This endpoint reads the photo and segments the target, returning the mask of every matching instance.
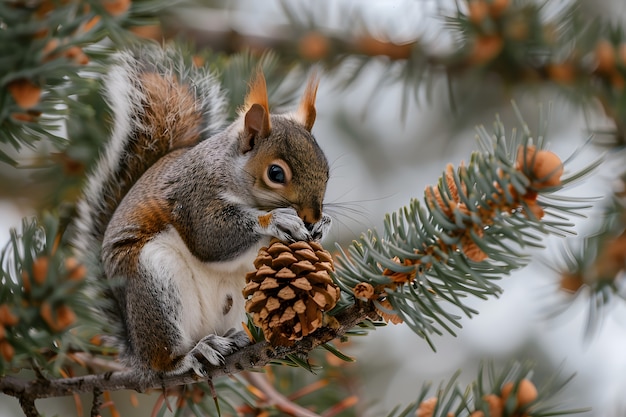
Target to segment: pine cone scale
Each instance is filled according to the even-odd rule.
[[[271,262],[273,268],[282,268],[290,265],[297,261],[297,259],[292,253],[288,252],[281,252],[277,257],[273,259],[270,257]]]
[[[278,278],[285,279],[291,279],[296,278],[297,275],[293,271],[286,267],[284,267],[274,275]]]
[[[276,288],[279,286],[278,281],[275,279],[271,277],[267,278],[260,284],[259,289],[262,291],[269,289]]]
[[[302,260],[311,261],[316,261],[319,259],[318,258],[313,250],[309,249],[300,249],[295,252],[296,257]]]
[[[260,311],[260,310],[266,303],[267,296],[261,291],[255,291],[251,299],[248,300],[247,309],[251,312],[255,312]]]
[[[295,272],[296,274],[300,274],[307,271],[311,272],[316,270],[316,267],[309,261],[298,261],[300,262],[296,262],[291,265],[291,270]]]
[[[280,305],[280,300],[274,297],[269,297],[269,298],[266,304],[266,308],[267,308],[269,312],[271,312],[279,309],[281,304]]]
[[[296,297],[296,293],[291,287],[287,286],[288,287],[283,287],[278,293],[278,297],[283,300],[290,300]]]
[[[314,283],[327,284],[332,284],[332,280],[329,275],[327,271],[318,271],[316,272],[311,272],[307,274],[307,278],[310,282]]]
[[[300,277],[290,283],[290,285],[304,291],[309,291],[313,289],[313,287],[309,281],[304,277]]]
[[[329,284],[326,289],[318,289],[312,299],[320,308],[324,309],[328,307],[329,305],[333,304],[336,297],[334,288]]]

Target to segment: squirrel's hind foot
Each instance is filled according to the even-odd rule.
[[[208,335],[201,339],[191,351],[187,354],[183,363],[184,371],[191,369],[200,377],[206,377],[208,367],[221,366],[224,364],[224,357],[229,355],[241,348],[250,344],[251,342],[246,332],[230,328],[222,337],[215,334]]]

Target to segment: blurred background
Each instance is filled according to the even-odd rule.
[[[569,196],[598,197],[583,218],[574,218],[576,235],[546,238],[545,249],[533,249],[529,266],[500,281],[505,293],[498,299],[470,301],[479,314],[471,319],[464,318],[456,336],[435,337],[436,353],[406,326],[385,326],[362,338],[354,338],[343,350],[357,361],[346,366],[359,402],[345,415],[383,416],[397,405],[414,401],[423,383],[432,381],[435,387],[461,369],[460,383],[469,383],[485,359],[504,364],[512,359],[530,359],[538,363],[535,372],[539,381],[559,372],[564,378],[576,373],[575,377],[553,400],[570,408],[591,407],[586,416],[626,416],[626,354],[626,310],[620,297],[614,297],[598,310],[589,288],[582,287],[575,296],[560,291],[563,247],[582,244],[582,238],[598,231],[605,202],[620,184],[624,158],[620,144],[605,145],[615,135],[615,119],[607,116],[600,101],[580,99],[575,88],[565,89],[553,82],[527,82],[502,76],[505,67],[478,76],[434,59],[454,55],[460,41],[451,29],[453,17],[460,11],[467,13],[467,2],[416,0],[353,0],[283,1],[225,0],[170,7],[160,18],[162,34],[193,41],[196,45],[224,51],[275,49],[279,65],[299,66],[295,73],[304,74],[312,64],[322,69],[323,76],[317,98],[317,119],[313,132],[331,163],[331,176],[326,201],[335,223],[324,244],[331,249],[335,241],[345,245],[370,228],[381,228],[384,215],[405,205],[413,198],[421,198],[425,186],[435,184],[448,162],[457,166],[476,149],[476,127],[484,125],[489,131],[497,114],[509,132],[522,126],[512,104],[514,100],[531,131],[540,132],[542,120],[547,120],[548,148],[564,159],[593,135],[594,141],[565,170],[574,171],[604,154],[606,162],[576,187],[567,191]],[[50,174],[49,169],[16,169],[5,163],[0,166],[0,242],[8,242],[10,228],[19,228],[22,217],[37,214],[51,188],[40,176]],[[542,3],[541,19],[561,19],[563,11],[576,5],[589,26],[597,22],[617,29],[626,23],[626,3],[620,0],[586,0],[578,2],[554,0]],[[52,149],[45,141],[19,152],[3,147],[24,168]],[[121,415],[149,415],[153,400],[139,394],[140,409],[132,408],[123,394],[115,394]],[[75,415],[74,403],[69,398],[40,401],[47,415]],[[349,40],[367,36],[385,43],[381,53],[352,53]],[[16,400],[0,394],[0,416],[22,415]],[[417,56],[416,38],[430,62],[405,60],[402,55],[407,44]],[[283,88],[297,88],[303,76],[285,77]],[[533,2],[510,0],[516,5]],[[64,192],[75,193],[76,189],[66,188]]]

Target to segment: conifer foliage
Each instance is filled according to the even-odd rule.
[[[379,315],[386,321],[397,323],[404,322],[428,340],[431,333],[440,333],[439,326],[453,334],[450,324],[458,325],[458,319],[440,307],[445,300],[460,308],[470,317],[475,313],[461,301],[467,295],[482,297],[498,295],[501,290],[494,281],[524,264],[523,247],[540,245],[541,233],[566,233],[572,225],[562,219],[588,205],[563,200],[556,204],[549,203],[550,196],[585,173],[580,171],[567,178],[562,178],[565,166],[557,155],[534,144],[529,130],[525,128],[517,141],[504,139],[507,135],[502,125],[498,123],[492,135],[482,132],[481,141],[483,151],[473,153],[467,166],[462,164],[456,169],[449,163],[437,186],[426,187],[423,204],[418,200],[386,217],[384,235],[371,230],[339,257],[336,275],[344,290],[358,300],[372,302]]]
[[[84,178],[107,138],[110,120],[101,92],[101,75],[106,72],[109,55],[138,42],[178,42],[190,64],[216,69],[230,95],[230,116],[235,114],[250,76],[260,65],[267,79],[272,104],[280,105],[292,99],[294,89],[284,79],[298,80],[312,63],[343,75],[346,88],[358,88],[359,76],[373,61],[388,68],[384,82],[399,81],[403,84],[404,100],[430,90],[435,82],[446,76],[454,104],[458,87],[493,78],[508,88],[532,85],[555,91],[579,104],[599,103],[613,125],[608,146],[623,145],[625,125],[626,33],[623,28],[587,22],[578,2],[553,9],[530,0],[463,0],[439,11],[451,36],[458,40],[449,52],[437,51],[424,36],[400,44],[365,30],[329,31],[324,25],[324,6],[283,2],[283,14],[289,21],[287,36],[259,38],[230,29],[227,34],[211,33],[219,42],[208,42],[201,29],[182,29],[171,12],[196,6],[205,11],[207,4],[154,0],[8,0],[0,4],[0,176],[15,198],[44,193],[46,198],[29,200],[40,214],[22,221],[0,253],[0,391],[17,399],[26,417],[38,416],[35,399],[73,395],[79,416],[83,410],[80,393],[92,393],[91,416],[101,415],[103,409],[118,413],[109,393],[117,390],[158,391],[152,415],[164,415],[168,409],[199,415],[266,416],[354,416],[364,407],[346,365],[353,360],[336,347],[387,323],[406,325],[433,346],[432,334],[453,333],[459,325],[458,310],[470,318],[478,313],[466,299],[496,297],[503,291],[496,282],[528,262],[528,248],[541,248],[547,235],[570,236],[574,218],[591,205],[587,200],[566,197],[567,188],[594,172],[600,160],[583,167],[573,165],[580,149],[565,157],[549,150],[543,123],[535,133],[518,114],[518,126],[506,128],[497,117],[492,130],[477,128],[477,149],[465,163],[447,164],[437,182],[407,204],[385,216],[383,231],[366,230],[351,244],[337,243],[334,254],[317,242],[273,242],[259,253],[253,269],[241,282],[250,321],[246,328],[255,343],[227,357],[223,366],[211,369],[201,382],[193,374],[140,379],[115,361],[116,351],[105,342],[115,323],[104,323],[97,312],[111,307],[101,295],[110,283],[95,282],[72,255],[67,231]],[[434,391],[427,385],[404,407],[390,411],[389,417],[472,416],[542,416],[577,413],[550,402],[568,378],[535,381],[532,364],[512,362],[502,370],[487,362],[470,385],[462,388],[455,377]],[[624,244],[624,189],[620,189],[606,206],[597,232],[580,244],[563,244],[561,288],[569,294],[589,297],[591,325],[598,310],[614,298],[623,298]],[[28,170],[31,180],[9,186],[16,167]],[[303,378],[296,367],[315,372]],[[265,375],[245,371],[264,367]]]

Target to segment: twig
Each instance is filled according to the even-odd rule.
[[[287,415],[295,417],[320,417],[319,415],[291,401],[277,390],[274,387],[267,379],[266,374],[254,373],[245,373],[244,378],[254,386],[263,392],[266,397],[265,402],[269,405],[275,405],[279,410]]]
[[[358,401],[357,397],[353,395],[344,399],[338,403],[334,405],[323,413],[320,417],[334,417],[345,410],[349,408],[354,406]]]
[[[98,388],[94,388],[93,393],[93,398],[91,411],[90,416],[93,417],[97,417],[101,416],[100,407],[101,407],[103,402],[102,399],[102,391]]]
[[[92,368],[98,368],[104,371],[123,371],[127,369],[121,363],[94,356],[90,353],[82,352],[77,352],[72,354],[76,359],[83,362],[85,366]]]
[[[337,36],[329,34],[317,29],[309,30],[294,30],[294,26],[276,25],[266,28],[263,34],[257,34],[244,30],[236,30],[222,21],[215,24],[195,26],[186,19],[181,19],[173,16],[164,23],[164,30],[168,36],[183,34],[195,40],[197,46],[231,54],[246,49],[258,52],[269,50],[277,51],[287,57],[313,61],[327,59],[331,60],[344,55],[359,55],[371,57],[385,57],[393,61],[409,59],[421,40],[405,43],[398,43],[387,41],[382,41],[368,35],[349,35]],[[443,57],[434,54],[427,56],[434,64],[442,62]],[[209,19],[210,12],[204,15]]]
[[[149,389],[159,389],[197,382],[201,379],[192,372],[181,375],[163,377],[156,375],[145,379],[145,375],[133,370],[125,370],[75,377],[44,380],[25,380],[12,376],[5,376],[0,378],[0,391],[11,396],[18,397],[25,413],[29,417],[38,415],[34,405],[34,399],[67,396],[76,393],[83,393],[101,391],[133,390],[143,392]],[[356,305],[347,309],[335,317],[340,324],[337,329],[322,328],[303,339],[291,347],[272,347],[266,342],[260,342],[246,347],[225,358],[224,366],[209,368],[206,379],[233,374],[249,369],[262,366],[291,354],[306,354],[318,346],[328,342],[342,335],[366,318],[370,312],[362,305]]]
[[[39,417],[39,414],[37,410],[34,402],[34,398],[28,395],[18,395],[20,405],[26,417]]]
[[[297,391],[290,394],[288,398],[292,401],[296,400],[307,395],[316,391],[328,385],[330,381],[327,379],[323,379],[314,382],[302,388]]]

